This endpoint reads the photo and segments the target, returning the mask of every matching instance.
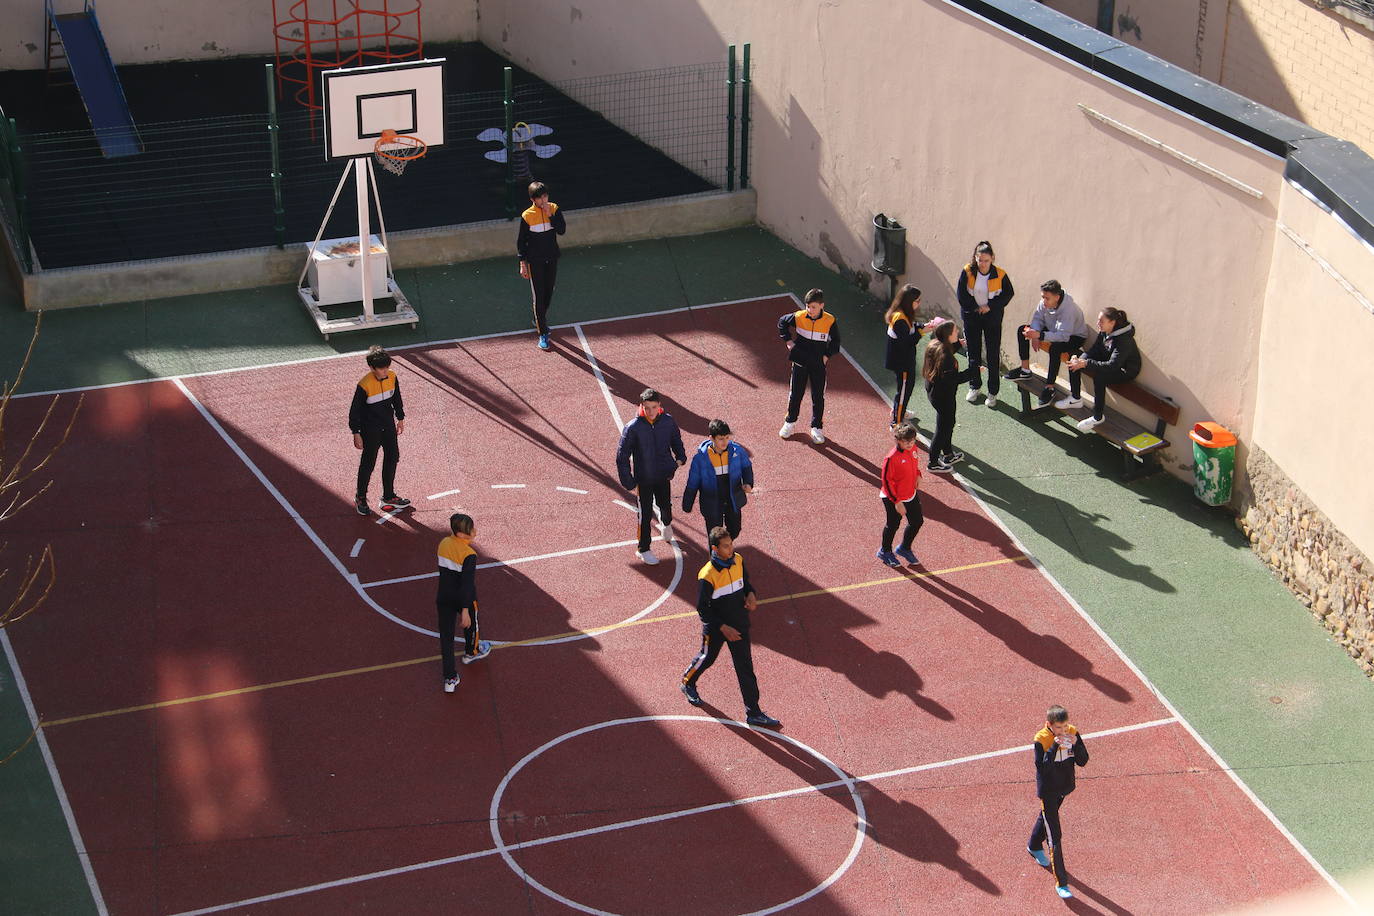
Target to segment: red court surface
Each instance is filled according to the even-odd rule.
[[[399,482],[416,509],[387,519],[357,517],[350,504],[356,461],[344,420],[352,387],[365,370],[358,356],[91,391],[26,540],[54,543],[61,573],[51,604],[11,636],[108,911],[115,914],[413,912],[646,913],[1211,912],[1325,884],[1317,871],[956,480],[925,474],[919,567],[897,573],[872,558],[882,520],[875,468],[890,446],[886,406],[847,358],[831,361],[825,446],[778,438],[788,371],[774,321],[796,301],[783,297],[559,329],[547,354],[525,333],[395,352],[408,414]],[[758,478],[739,543],[763,602],[754,617],[755,660],[766,709],[786,723],[780,735],[741,726],[742,709],[727,653],[700,681],[706,709],[687,707],[676,685],[696,647],[695,576],[706,557],[700,516],[679,519],[680,551],[656,542],[661,565],[647,568],[633,556],[634,520],[612,466],[618,431],[644,386],[661,389],[691,451],[719,415],[752,453]],[[469,667],[455,696],[442,693],[433,626],[434,548],[456,508],[477,519],[484,636],[514,643]],[[1078,897],[1062,902],[1024,848],[1036,811],[1029,741],[1050,702],[1067,705],[1093,756],[1064,812],[1066,857]],[[32,423],[44,399],[16,401],[14,424]]]

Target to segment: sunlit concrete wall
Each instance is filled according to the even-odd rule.
[[[604,0],[483,0],[481,40],[550,80],[720,59],[726,45],[751,41],[755,52],[753,177],[761,222],[794,245],[879,294],[887,285],[869,271],[872,217],[881,210],[909,225],[908,280],[924,289],[926,306],[948,312],[955,306],[951,280],[979,239],[990,238],[1021,292],[1010,308],[1004,346],[1011,348],[1015,324],[1029,317],[1040,281],[1057,277],[1090,313],[1110,304],[1129,311],[1146,357],[1142,381],[1181,402],[1184,428],[1171,432],[1175,469],[1192,462],[1184,430],[1198,419],[1218,419],[1247,441],[1252,431],[1260,318],[1274,237],[1283,162],[1110,83],[952,6],[935,0],[899,4],[870,0],[825,5],[811,0],[749,4],[715,0],[659,6]],[[1082,103],[1256,188],[1258,199],[1083,114]]]
[[[1335,136],[1352,141],[1374,156],[1374,18],[1326,6],[1318,0],[1234,0],[1224,3],[1201,0],[1151,0],[1145,3],[1116,0],[1112,35],[1205,78]],[[1046,5],[1089,25],[1096,25],[1097,0],[1045,0]]]
[[[110,54],[116,65],[124,65],[188,59],[211,59],[272,53],[275,47],[273,33],[273,6],[271,0],[103,0],[95,6]],[[0,70],[42,69],[47,35],[43,0],[0,0]],[[421,8],[421,23],[425,40],[472,40],[476,38],[479,0],[432,0]],[[333,18],[333,4],[315,0],[308,5],[312,18]],[[58,13],[81,11],[83,0],[52,0]],[[417,0],[389,0],[392,10],[406,10]],[[279,17],[286,20],[292,0],[278,0]],[[343,1],[337,5],[342,10],[350,5]],[[381,0],[370,6],[380,8]]]

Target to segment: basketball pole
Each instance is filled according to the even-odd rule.
[[[364,156],[353,159],[355,179],[359,233],[360,274],[362,289],[362,298],[365,320],[369,322],[375,320],[375,313],[371,285],[370,203],[372,188],[367,168],[368,159]]]

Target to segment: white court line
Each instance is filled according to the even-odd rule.
[[[35,741],[43,758],[58,802],[62,812],[95,907],[100,916],[108,916],[108,911],[95,876],[90,858],[76,820],[44,731],[38,726],[39,718],[7,632],[0,627],[0,641],[10,666],[14,681],[29,719],[30,727],[36,730]]]
[[[583,495],[588,495],[588,491],[586,490],[579,489],[561,486],[554,488],[558,491],[573,493]]]
[[[527,484],[521,483],[511,483],[507,484],[499,484],[491,485],[491,489],[521,488],[525,488]]]
[[[350,552],[350,558],[356,558],[359,554],[365,542],[365,538],[358,538],[355,542]]]
[[[204,371],[66,388],[13,394],[11,399],[18,399],[92,391],[162,382],[208,377],[275,368],[281,368],[340,359],[355,359],[365,355],[367,351],[351,351],[290,360]],[[641,313],[625,316],[586,320],[576,323],[553,325],[552,329],[561,330],[588,325],[632,320],[780,298],[798,298],[793,294],[777,293],[772,294]],[[529,328],[464,337],[432,340],[386,348],[392,353],[522,335],[532,333]]]
[[[427,500],[435,500],[446,496],[458,494],[462,491],[458,489],[453,489],[427,496]]]
[[[597,360],[591,350],[590,345],[582,329],[581,323],[573,325],[582,348],[595,377],[618,430],[623,427],[623,423],[616,404]]]
[[[510,566],[536,561],[620,547],[636,545],[638,540],[628,540],[571,549],[549,553],[478,564],[476,569],[483,569]],[[397,584],[437,577],[437,571],[404,577],[376,581],[360,584],[363,589]]]
[[[621,499],[613,499],[613,503],[633,512],[638,513],[638,507],[627,502]]]
[[[392,510],[382,513],[374,524],[381,525],[386,523],[401,513],[404,512],[407,507],[399,507]]]
[[[674,820],[689,816],[823,791],[844,786],[849,782],[864,783],[1026,752],[1030,744],[1019,744],[1012,747],[862,776],[793,788],[658,814],[508,845],[522,850],[601,834]],[[500,848],[494,847],[485,850],[368,873],[176,914],[174,916],[202,916],[230,909],[290,898],[310,893],[472,860],[499,854]],[[1173,717],[1085,734],[1085,739],[1097,740],[1120,734],[1177,723],[1177,719]]]
[[[395,616],[375,602],[360,585],[356,576],[350,573],[303,517],[227,432],[218,421],[188,388],[181,378],[171,380],[212,428],[216,431],[229,448],[244,464],[249,471],[269,493],[331,564],[342,578],[352,587],[364,603],[386,618],[408,629],[429,636],[431,632]]]
[[[1361,909],[1353,897],[1311,854],[1305,847],[1250,788],[1212,746],[1201,735],[1071,594],[1030,551],[994,511],[974,492],[965,479],[956,473],[950,475],[981,509],[1007,536],[1019,551],[1090,627],[1208,754],[1219,767],[1295,849],[1353,910]],[[841,352],[881,398],[887,403],[887,394],[851,355],[842,347]]]

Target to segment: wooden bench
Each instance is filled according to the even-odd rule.
[[[1091,431],[1121,448],[1123,458],[1123,479],[1132,480],[1152,473],[1160,469],[1158,453],[1170,445],[1164,435],[1168,426],[1176,426],[1180,416],[1179,404],[1133,381],[1109,386],[1110,392],[1135,404],[1150,412],[1156,419],[1153,430],[1148,429],[1125,417],[1104,412],[1104,421]],[[1087,406],[1062,410],[1054,406],[1054,401],[1041,405],[1037,398],[1045,386],[1045,376],[1033,375],[1029,378],[1014,381],[1021,393],[1021,412],[1023,417],[1046,420],[1060,413],[1076,421],[1092,416],[1092,409]],[[1068,396],[1061,389],[1054,400]],[[1068,369],[1061,367],[1060,378]],[[1091,376],[1084,371],[1085,382]]]

